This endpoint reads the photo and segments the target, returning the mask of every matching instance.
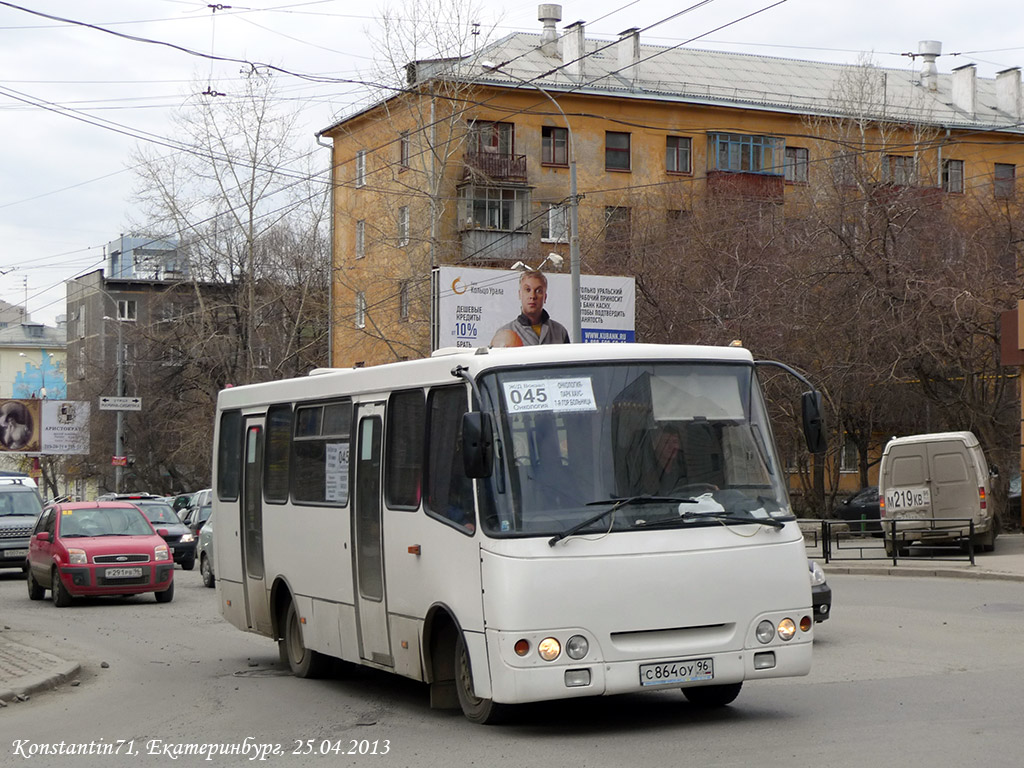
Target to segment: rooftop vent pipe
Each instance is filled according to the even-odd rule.
[[[931,91],[936,91],[938,87],[938,73],[936,63],[936,59],[941,53],[942,43],[938,41],[919,41],[919,54],[923,60],[920,82],[923,87]]]
[[[562,18],[562,6],[557,4],[540,4],[538,8],[538,20],[544,24],[541,34],[541,51],[546,55],[557,55],[557,46],[558,34],[555,26]]]

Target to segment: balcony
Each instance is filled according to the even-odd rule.
[[[467,152],[464,157],[465,168],[463,180],[522,182],[527,182],[527,164],[525,155],[503,154],[496,152],[485,151],[481,152]]]
[[[785,184],[783,176],[763,173],[712,170],[707,173],[707,188],[709,193],[728,199],[751,200],[770,202],[779,202],[783,200]]]

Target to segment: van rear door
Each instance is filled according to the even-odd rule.
[[[978,470],[968,452],[968,448],[962,441],[945,441],[928,444],[929,462],[932,469],[932,516],[936,518],[974,518],[979,512],[979,483]]]
[[[920,443],[906,443],[904,444],[891,444],[883,461],[883,475],[881,479],[881,487],[884,494],[884,508],[886,518],[932,518],[931,505],[931,488],[929,484],[928,457],[924,445]]]

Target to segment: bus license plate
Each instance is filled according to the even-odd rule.
[[[639,669],[641,686],[666,685],[674,685],[691,682],[712,680],[714,675],[712,658],[694,659],[673,661],[651,664],[641,665]]]
[[[132,568],[107,568],[105,574],[106,578],[110,579],[125,578],[137,578],[142,576],[142,567],[134,567]]]

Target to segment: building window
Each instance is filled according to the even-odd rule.
[[[359,220],[356,222],[355,241],[355,253],[357,260],[365,257],[365,220]]]
[[[887,155],[883,157],[883,178],[884,182],[898,186],[913,186],[916,181],[916,165],[914,156]]]
[[[398,243],[399,247],[406,247],[409,243],[410,229],[409,206],[403,206],[399,208],[398,227]]]
[[[123,321],[137,321],[137,306],[135,300],[118,300],[118,320]]]
[[[470,229],[480,229],[513,231],[521,229],[523,225],[529,200],[529,191],[521,188],[481,187],[473,185],[468,185],[459,189],[459,193],[461,204],[459,208],[459,228],[463,230]]]
[[[805,148],[787,146],[785,149],[784,177],[786,182],[804,184],[808,183],[809,151]]]
[[[564,166],[568,165],[568,128],[545,126],[542,129],[542,156],[541,161],[543,165],[555,165]]]
[[[962,194],[964,191],[964,161],[948,159],[943,161],[942,166],[942,188],[944,192]]]
[[[666,139],[666,171],[670,173],[690,173],[692,169],[691,166],[691,139],[687,137],[668,136]]]
[[[1014,198],[1015,194],[1015,165],[1011,164],[996,163],[994,171],[994,193],[997,198],[1004,199]]]
[[[410,168],[410,138],[408,133],[402,133],[400,137],[399,146],[399,160],[400,172]]]
[[[631,240],[631,223],[630,208],[622,206],[608,206],[605,210],[606,219],[605,230],[605,242],[613,246],[618,245],[627,246]]]
[[[709,150],[708,157],[710,170],[782,175],[784,140],[770,136],[711,133],[709,137]]]
[[[355,312],[355,327],[360,328],[365,328],[366,302],[365,294],[362,290],[356,293]]]
[[[356,154],[356,173],[355,184],[358,189],[366,185],[366,150],[359,150]]]
[[[567,242],[569,237],[568,214],[568,206],[560,205],[548,205],[547,214],[543,219],[541,234],[542,242]]]
[[[400,288],[400,297],[399,316],[401,320],[408,320],[410,312],[410,283],[407,281],[401,283]]]
[[[830,170],[832,174],[834,183],[838,186],[843,187],[851,187],[856,185],[857,175],[857,156],[854,154],[842,153],[834,153],[829,164]]]
[[[859,450],[857,444],[847,436],[843,445],[840,457],[840,472],[847,473],[859,472]]]
[[[630,146],[630,133],[610,132],[606,133],[606,170],[622,170],[627,171],[631,169]]]
[[[510,123],[502,123],[475,121],[470,126],[470,151],[482,153],[487,152],[505,155],[512,154],[514,143],[514,125]]]

